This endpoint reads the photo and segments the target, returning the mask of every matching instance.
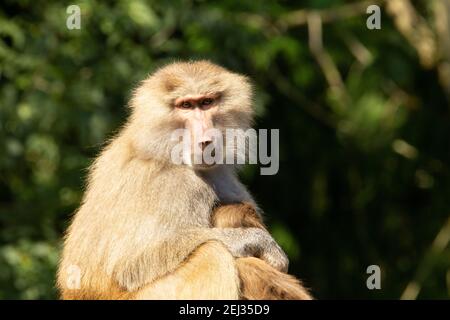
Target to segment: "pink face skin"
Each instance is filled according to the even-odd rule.
[[[202,151],[207,145],[213,141],[211,134],[208,130],[213,128],[213,115],[217,112],[218,106],[218,95],[189,95],[187,96],[181,97],[175,100],[175,110],[179,117],[185,121],[185,127],[191,132],[191,141],[193,141],[199,145]]]

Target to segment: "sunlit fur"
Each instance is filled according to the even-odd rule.
[[[90,167],[86,190],[81,206],[76,212],[65,236],[64,247],[58,271],[57,283],[63,299],[238,299],[245,285],[239,280],[253,281],[253,276],[238,275],[235,259],[220,241],[216,241],[211,232],[211,215],[215,207],[221,204],[247,202],[254,205],[254,201],[236,177],[233,166],[219,166],[204,172],[198,172],[191,167],[173,164],[170,160],[170,152],[174,142],[169,141],[172,130],[184,126],[174,114],[173,99],[187,94],[220,93],[221,97],[219,110],[214,120],[216,127],[223,129],[231,127],[248,128],[252,122],[251,88],[247,79],[206,61],[171,64],[155,72],[136,89],[130,102],[131,114],[122,129],[106,146]],[[81,271],[80,287],[74,288],[69,285],[74,283],[73,265]]]

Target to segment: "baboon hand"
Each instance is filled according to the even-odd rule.
[[[280,271],[285,272],[287,271],[289,262],[287,256],[281,248],[266,230],[258,228],[239,228],[229,229],[222,229],[225,235],[223,241],[234,257],[245,257],[252,256],[260,258],[265,261],[270,265]]]

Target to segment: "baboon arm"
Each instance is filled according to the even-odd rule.
[[[135,291],[152,282],[175,271],[193,252],[203,244],[209,241],[214,241],[219,242],[229,250],[228,253],[234,255],[247,247],[242,239],[246,236],[248,229],[238,228],[196,228],[186,230],[167,236],[164,240],[144,246],[144,250],[134,256],[125,256],[123,260],[116,264],[113,272],[113,276],[120,286],[130,292]],[[254,238],[253,241],[257,242],[258,238]]]
[[[130,295],[129,299],[147,300],[150,299],[199,299],[203,300],[220,299],[234,300],[239,299],[239,279],[235,264],[235,260],[230,253],[220,242],[214,241],[208,241],[199,247],[173,272],[159,279]]]

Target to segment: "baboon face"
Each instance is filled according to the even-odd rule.
[[[173,148],[180,143],[179,139],[174,138],[173,132],[178,129],[184,129],[184,145],[188,150],[189,155],[184,163],[198,169],[204,169],[212,166],[217,163],[208,164],[201,160],[208,148],[214,153],[218,148],[217,143],[224,145],[226,129],[241,129],[245,130],[250,127],[253,116],[251,87],[247,78],[229,71],[221,67],[206,61],[174,63],[161,68],[147,79],[137,88],[131,101],[132,113],[130,124],[137,132],[134,145],[139,155],[148,158],[157,158],[171,161]],[[225,150],[224,155],[231,150]]]

